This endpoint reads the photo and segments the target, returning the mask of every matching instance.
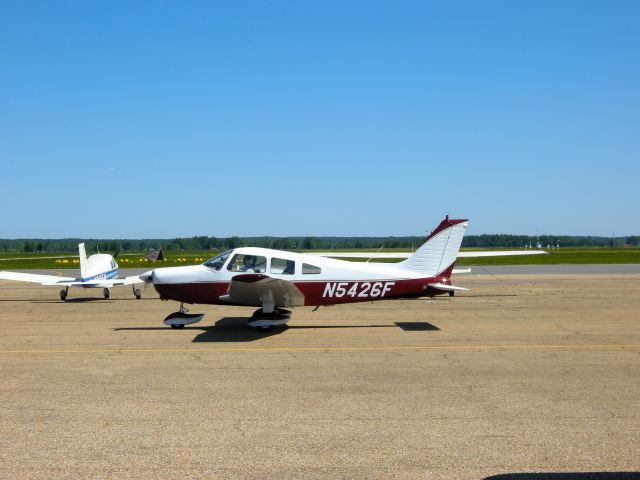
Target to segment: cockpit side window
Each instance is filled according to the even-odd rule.
[[[303,263],[302,266],[302,274],[320,274],[321,272],[321,268],[310,264]]]
[[[203,263],[205,266],[214,270],[219,271],[222,267],[231,254],[232,254],[233,250],[228,250],[217,256]]]
[[[270,273],[274,274],[293,275],[295,272],[295,261],[278,258],[273,258],[271,261]]]
[[[234,272],[257,273],[264,273],[266,270],[266,264],[267,262],[266,257],[246,254],[235,254],[231,260],[227,268],[230,271]]]

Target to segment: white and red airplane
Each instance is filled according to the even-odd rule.
[[[80,277],[76,278],[71,277],[4,271],[0,271],[0,279],[7,280],[35,283],[45,286],[61,286],[60,295],[61,300],[66,300],[69,287],[102,288],[104,298],[109,299],[111,288],[124,285],[131,285],[136,299],[141,299],[141,290],[134,285],[144,282],[139,276],[132,276],[122,279],[118,279],[118,265],[114,257],[109,254],[94,254],[87,257],[84,243],[80,243],[78,247],[79,253]]]
[[[398,263],[361,263],[264,248],[238,248],[224,252],[200,265],[159,268],[143,273],[140,278],[153,285],[163,300],[181,301],[180,311],[168,315],[164,323],[176,329],[201,321],[203,314],[188,314],[183,304],[214,304],[259,307],[249,321],[249,325],[263,331],[268,331],[289,321],[291,313],[287,308],[299,306],[319,306],[388,299],[409,298],[446,294],[453,295],[455,291],[468,289],[452,285],[451,277],[468,221],[459,219],[451,219],[447,216],[427,238],[423,245],[405,260]],[[497,255],[531,254],[531,251],[494,252]],[[493,252],[465,252],[485,256]]]

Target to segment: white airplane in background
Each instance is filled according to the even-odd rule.
[[[117,278],[118,274],[118,264],[112,255],[99,253],[87,257],[84,243],[79,243],[80,278],[74,278],[61,276],[0,271],[0,279],[33,283],[37,283],[44,286],[61,286],[60,295],[61,300],[66,300],[69,287],[98,288],[103,288],[103,295],[106,300],[110,297],[110,289],[116,286],[132,285],[134,295],[137,299],[141,299],[141,290],[134,285],[144,282],[137,276],[133,276],[122,279]]]
[[[139,278],[154,285],[162,300],[173,300],[181,302],[179,311],[169,315],[163,322],[173,328],[180,328],[200,321],[204,314],[188,314],[183,303],[230,305],[258,307],[248,324],[262,331],[268,331],[289,321],[291,313],[287,308],[298,306],[317,306],[388,299],[411,298],[449,294],[468,289],[452,285],[451,278],[468,221],[451,219],[447,216],[427,238],[424,244],[405,260],[398,263],[361,263],[264,248],[238,248],[227,251],[200,265],[158,268],[142,274]],[[484,256],[532,254],[531,250],[502,252],[465,252],[465,256]]]

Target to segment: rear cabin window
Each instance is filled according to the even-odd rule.
[[[232,258],[227,267],[229,271],[249,273],[264,273],[266,270],[266,257],[253,255],[237,254]]]
[[[320,274],[321,272],[321,268],[316,266],[304,263],[302,265],[302,274]]]
[[[295,274],[295,262],[291,260],[282,259],[278,258],[273,258],[271,261],[270,273],[276,274],[291,275]]]

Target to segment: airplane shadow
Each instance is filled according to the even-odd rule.
[[[82,303],[98,301],[102,303],[106,303],[126,301],[141,301],[145,300],[149,301],[158,299],[149,298],[145,299],[144,298],[140,299],[130,298],[132,299],[124,298],[112,298],[106,299],[99,297],[76,297],[74,298],[67,298],[64,302],[60,300],[42,300],[24,299],[0,300],[1,301],[29,301],[33,304],[47,304],[70,303]]]
[[[68,298],[64,301],[60,300],[53,300],[49,299],[45,300],[30,300],[30,303],[35,304],[48,304],[71,303],[83,303],[99,301],[100,302],[109,302],[114,300],[110,299],[107,299],[95,297],[76,297],[72,298]]]
[[[485,478],[482,480],[640,480],[640,472],[552,472],[539,473],[510,473],[494,475]]]
[[[245,317],[224,317],[211,326],[187,326],[180,330],[202,331],[191,341],[196,343],[207,342],[219,343],[234,342],[248,342],[257,341],[283,333],[289,329],[295,330],[320,329],[342,329],[365,328],[400,328],[404,331],[439,331],[438,327],[427,322],[395,322],[394,324],[378,325],[309,325],[283,325],[270,332],[260,332],[255,330],[247,325],[249,319]],[[123,327],[113,329],[117,331],[165,331],[170,328],[163,326],[156,327]]]

